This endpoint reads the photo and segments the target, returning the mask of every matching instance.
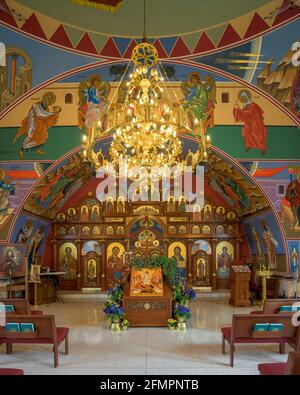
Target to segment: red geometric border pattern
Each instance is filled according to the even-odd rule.
[[[284,0],[281,7],[283,11],[280,15],[275,18],[271,26],[267,24],[263,17],[254,11],[253,16],[243,37],[234,28],[231,23],[224,25],[224,32],[218,43],[214,43],[209,36],[209,31],[199,33],[199,38],[195,46],[191,50],[185,41],[184,36],[178,36],[172,48],[165,48],[162,40],[158,37],[155,41],[155,45],[160,53],[160,59],[167,59],[184,57],[216,52],[228,47],[236,45],[244,41],[248,41],[258,36],[266,33],[300,16],[300,7],[298,6],[292,9],[285,9],[290,0]],[[13,16],[0,11],[0,23],[4,24],[40,40],[55,45],[87,55],[91,55],[95,57],[122,58],[121,52],[124,53],[123,58],[129,58],[132,49],[136,43],[136,39],[132,38],[125,52],[120,49],[116,41],[114,41],[114,37],[108,36],[102,48],[97,49],[89,32],[83,32],[81,37],[76,45],[72,45],[71,40],[62,24],[58,25],[57,29],[50,38],[47,38],[37,15],[33,12],[19,29]],[[9,11],[5,0],[0,0],[0,4]]]

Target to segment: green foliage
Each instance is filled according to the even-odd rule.
[[[172,279],[176,275],[177,271],[177,266],[175,260],[162,255],[163,256],[158,256],[150,257],[152,256],[136,257],[130,264],[131,268],[135,269],[139,269],[148,268],[148,269],[162,267],[162,270],[166,280],[167,284],[170,285]]]

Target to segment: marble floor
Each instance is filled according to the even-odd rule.
[[[231,324],[232,313],[248,313],[251,308],[234,308],[229,305],[227,296],[221,295],[200,294],[192,304],[192,318],[189,323],[189,329],[184,333],[176,331],[171,333],[167,328],[131,328],[126,332],[114,333],[110,332],[102,311],[104,301],[86,300],[81,301],[67,300],[65,304],[58,303],[38,307],[48,314],[55,314],[57,326],[68,326],[70,330],[70,355],[63,355],[63,346],[59,358],[59,365],[58,369],[53,369],[53,355],[50,345],[14,345],[14,353],[10,355],[5,355],[5,345],[0,346],[0,367],[12,367],[24,369],[25,374],[35,375],[42,374],[93,374],[100,375],[123,374],[169,375],[186,374],[206,375],[215,374],[237,375],[242,374],[258,375],[257,364],[261,362],[285,362],[288,355],[279,355],[277,345],[236,345],[235,368],[230,368],[229,363],[229,355],[221,355],[221,339],[220,328]],[[290,350],[288,345],[286,351]]]

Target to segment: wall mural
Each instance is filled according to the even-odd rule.
[[[86,181],[91,178],[92,170],[91,168],[81,166],[81,155],[78,153],[72,156],[55,167],[51,172],[46,175],[35,189],[31,193],[27,199],[23,209],[33,214],[39,215],[50,219],[54,219],[58,211],[72,194]]]
[[[41,218],[22,213],[18,217],[11,236],[11,242],[18,244],[21,244],[25,246],[25,254],[28,260],[28,265],[35,264],[42,264],[41,260],[42,258],[46,240],[50,227],[51,223],[42,219]]]
[[[280,232],[274,215],[271,211],[264,214],[251,217],[252,218],[245,219],[241,222],[247,237],[248,242],[252,255],[256,257],[256,262],[261,263],[267,262],[268,266],[272,269],[279,272],[286,272],[286,262],[284,241]]]
[[[261,162],[256,161],[254,162],[240,162],[257,180],[260,185],[261,185],[268,195],[280,216],[287,238],[300,238],[300,228],[299,224],[300,216],[300,184],[299,180],[300,176],[300,161]]]
[[[289,240],[288,243],[290,258],[290,267],[291,273],[295,274],[299,276],[300,272],[300,241],[298,240]]]

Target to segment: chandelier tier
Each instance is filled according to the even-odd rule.
[[[143,42],[134,48],[132,54],[133,70],[126,85],[126,98],[123,105],[110,105],[108,110],[102,112],[101,118],[105,115],[107,119],[107,126],[104,131],[102,119],[88,128],[83,138],[84,160],[93,164],[95,168],[112,166],[118,170],[121,161],[126,164],[128,172],[138,167],[150,172],[153,167],[163,168],[192,166],[193,168],[200,163],[206,162],[208,157],[207,150],[210,146],[210,137],[205,135],[200,121],[195,119],[193,130],[188,127],[187,115],[180,102],[172,103],[164,97],[164,79],[160,74],[160,70],[157,64],[158,56],[156,48],[147,42]],[[181,141],[178,134],[191,134],[195,136],[198,143],[197,150],[193,152],[189,151],[184,155]],[[98,138],[113,134],[113,140],[106,156],[99,150],[94,150]]]

